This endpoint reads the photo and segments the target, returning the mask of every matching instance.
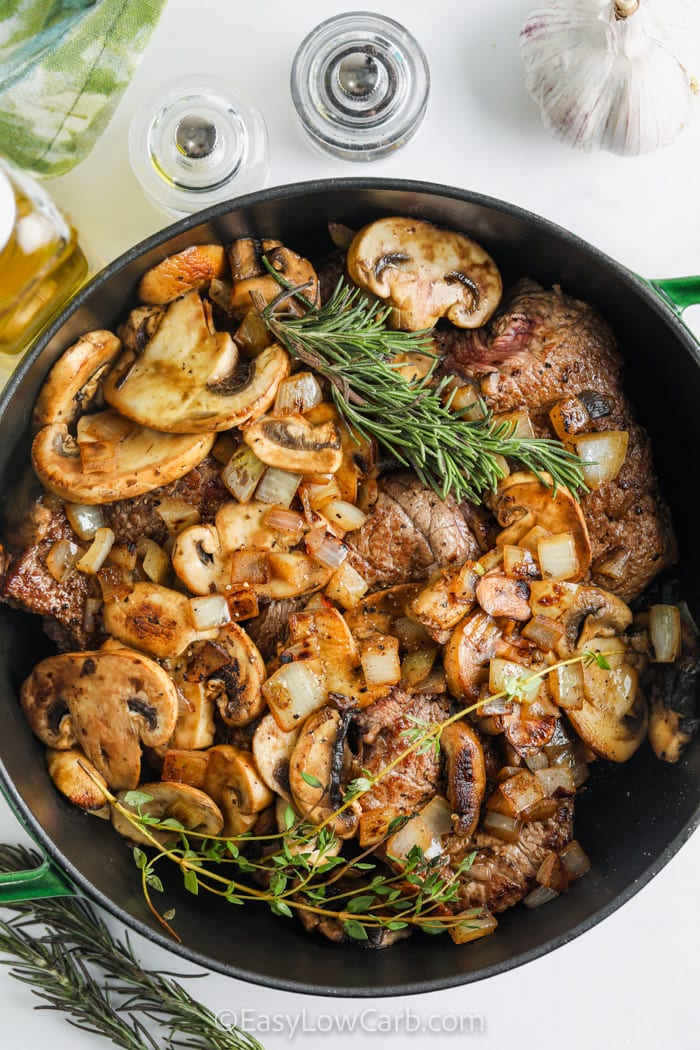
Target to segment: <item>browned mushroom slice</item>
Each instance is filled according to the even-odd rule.
[[[80,748],[71,748],[67,750],[57,750],[49,748],[46,753],[46,761],[49,775],[55,787],[76,806],[88,812],[109,819],[109,805],[104,791],[100,789],[100,785],[106,789],[107,785],[105,780]]]
[[[446,760],[447,798],[457,816],[455,830],[459,835],[470,836],[477,826],[486,788],[486,768],[482,745],[475,731],[462,721],[447,725],[442,731],[440,739],[441,747]]]
[[[130,351],[137,355],[142,353],[147,343],[155,334],[165,314],[165,306],[140,306],[131,311],[126,320],[117,330],[120,339],[125,350]]]
[[[500,482],[493,500],[493,510],[501,526],[509,526],[528,513],[532,514],[537,525],[558,536],[570,534],[577,567],[566,578],[571,581],[579,580],[587,573],[591,562],[591,548],[587,528],[581,507],[569,490],[559,485],[554,496],[550,487],[551,477],[544,475],[545,485],[528,471],[521,471],[510,475]]]
[[[274,801],[273,793],[261,778],[251,753],[231,745],[217,745],[207,751],[207,765],[204,780],[204,788],[211,797],[215,799],[224,816],[223,834],[231,836],[241,834],[250,829],[254,824],[258,814]]]
[[[142,302],[148,304],[166,304],[192,290],[205,290],[214,278],[223,276],[226,272],[226,257],[224,248],[219,245],[210,244],[192,246],[178,253],[169,256],[146,272],[139,283],[138,294]]]
[[[579,585],[571,596],[571,600],[557,620],[564,628],[564,634],[556,647],[558,655],[562,658],[572,655],[577,649],[584,649],[592,638],[609,637],[622,634],[631,624],[633,615],[628,606],[614,595],[598,587]]]
[[[38,395],[32,415],[32,424],[35,431],[50,424],[71,424],[90,407],[99,388],[101,380],[121,350],[121,342],[111,331],[97,330],[86,334],[63,353],[53,366]]]
[[[289,786],[289,770],[291,757],[301,728],[287,732],[281,729],[272,714],[267,713],[260,721],[255,731],[252,742],[252,753],[258,772],[263,780],[271,790],[284,799],[291,801]]]
[[[110,410],[83,418],[86,422],[78,436],[82,438],[82,448],[70,433],[66,424],[56,423],[45,426],[37,433],[32,445],[32,461],[36,474],[47,489],[68,502],[95,505],[138,496],[183,477],[207,456],[215,439],[214,435],[164,434],[132,422]]]
[[[602,653],[608,666],[604,668],[595,662],[584,664],[584,701],[580,708],[567,710],[567,715],[580,737],[599,756],[615,762],[624,762],[634,754],[646,736],[648,724],[648,705],[642,690],[638,688],[637,673],[628,661],[625,642],[619,638],[604,637],[590,640],[587,647],[590,651]]]
[[[222,720],[229,726],[243,726],[249,724],[261,715],[265,708],[266,702],[262,692],[262,685],[266,676],[265,664],[256,646],[243,628],[235,623],[229,623],[219,630],[217,637],[206,644],[221,651],[223,661],[220,667],[208,677],[208,687],[214,697]]]
[[[136,584],[131,592],[122,599],[106,601],[103,606],[103,622],[105,630],[124,644],[159,659],[171,659],[180,655],[195,639],[198,633],[194,627],[189,599],[182,593],[160,585],[143,581]]]
[[[295,804],[302,816],[318,825],[328,820],[329,824],[340,838],[348,838],[355,834],[359,818],[359,804],[355,803],[338,814],[339,804],[334,799],[342,772],[343,758],[343,741],[338,739],[341,729],[341,716],[337,710],[324,706],[309,716],[303,726],[291,757],[289,773],[290,788]],[[342,761],[338,765],[337,758],[339,753]]]
[[[448,687],[453,696],[459,699],[475,699],[483,676],[482,672],[488,661],[495,656],[518,659],[520,654],[504,638],[499,626],[493,618],[479,609],[455,627],[445,648],[443,660]]]
[[[217,805],[208,794],[188,784],[173,782],[158,782],[139,784],[139,792],[151,798],[136,805],[130,802],[123,791],[116,797],[123,808],[136,814],[140,813],[161,822],[168,820],[177,821],[185,830],[206,836],[217,836],[221,831],[224,823],[222,814]],[[112,808],[112,824],[119,833],[130,841],[152,846],[154,839],[162,845],[178,841],[180,834],[178,829],[160,829],[148,826],[148,835],[115,808]]]
[[[388,302],[392,308],[391,320],[394,327],[411,330],[419,330],[433,327],[441,317],[446,317],[458,327],[477,328],[489,319],[499,304],[502,292],[501,278],[495,263],[483,248],[464,234],[441,229],[425,221],[391,216],[369,224],[354,237],[347,254],[347,269],[352,280],[362,288]]]
[[[233,285],[229,309],[234,316],[242,316],[261,301],[266,304],[272,301],[283,292],[284,286],[303,289],[302,295],[310,305],[315,304],[318,296],[318,278],[310,262],[276,240],[266,239],[240,238],[229,247],[229,255]],[[297,314],[305,312],[306,307],[291,296],[284,305]],[[284,281],[283,286],[263,265],[263,256]]]
[[[191,434],[226,430],[258,418],[270,407],[274,400],[279,382],[289,374],[290,366],[287,352],[276,343],[268,347],[252,361],[246,361],[242,375],[239,366],[237,349],[229,334],[216,331],[213,327],[210,308],[193,290],[170,304],[155,334],[147,343],[139,356],[129,350],[122,355],[103,384],[105,400],[125,416],[144,425],[157,421],[159,430]]]
[[[484,575],[476,584],[476,598],[482,609],[490,615],[496,617],[507,617],[515,620],[522,621],[530,619],[531,613],[529,602],[529,587],[526,581],[508,577],[503,574],[495,572]]]
[[[138,784],[141,767],[141,746],[157,747],[167,742],[175,728],[178,706],[177,690],[166,671],[148,657],[126,650],[111,651],[107,650],[56,655],[41,661],[22,685],[20,698],[23,709],[34,732],[48,747],[63,750],[79,745],[112,789],[133,788]]]
[[[283,416],[266,415],[245,429],[243,436],[246,443],[260,460],[267,465],[302,474],[333,473],[339,469],[343,461],[343,454],[340,431],[333,421],[314,424],[298,412]]]

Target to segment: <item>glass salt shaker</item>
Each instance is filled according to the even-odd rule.
[[[348,161],[368,161],[384,157],[404,145],[417,131],[424,117],[428,100],[430,76],[426,57],[419,44],[406,28],[388,17],[362,11],[345,13],[322,22],[302,40],[294,59],[291,72],[291,95],[301,126],[313,145],[322,151]]]
[[[135,113],[129,128],[129,156],[132,168],[147,195],[157,207],[173,217],[187,215],[213,204],[264,187],[269,173],[269,153],[267,129],[261,113],[254,103],[240,94],[223,78],[193,75],[176,79],[164,85],[149,107]]]

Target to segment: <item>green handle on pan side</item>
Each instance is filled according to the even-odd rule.
[[[37,899],[76,895],[76,889],[57,868],[47,856],[36,868],[23,871],[0,873],[0,905]]]
[[[682,314],[684,310],[691,306],[700,304],[700,276],[688,276],[679,278],[657,279],[648,281],[660,297],[678,313]]]

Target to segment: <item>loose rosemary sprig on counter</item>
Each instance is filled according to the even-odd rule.
[[[418,721],[402,734],[408,744],[374,775],[364,774],[348,784],[341,804],[318,825],[300,819],[288,805],[284,831],[263,835],[211,836],[189,831],[171,817],[163,823],[143,810],[151,798],[142,791],[129,792],[122,803],[101,785],[106,800],[144,836],[154,851],[149,857],[139,846],[134,849],[135,864],[140,870],[144,896],[152,912],[177,937],[167,921],[174,913],[161,917],[154,903],[151,890],[162,892],[163,885],[154,868],[164,859],[179,867],[186,890],[197,895],[201,889],[237,906],[249,902],[267,904],[275,915],[290,917],[296,911],[338,921],[351,940],[368,940],[368,931],[380,929],[395,931],[410,927],[434,934],[458,926],[468,927],[479,917],[479,908],[459,912],[459,878],[467,872],[476,854],[469,855],[456,870],[447,870],[440,854],[429,859],[415,846],[396,870],[378,868],[374,845],[355,856],[345,857],[339,852],[343,845],[332,830],[335,819],[415,751],[439,750],[442,733],[447,726],[462,719],[494,699],[521,700],[531,682],[543,679],[558,667],[579,664],[611,669],[605,654],[589,650],[511,678],[502,691],[489,695],[433,724]],[[388,828],[382,844],[407,821],[408,817],[396,818]],[[180,839],[163,844],[155,835],[166,830]],[[245,846],[263,847],[258,853],[244,854]],[[257,880],[255,885],[240,879],[252,876]]]
[[[285,289],[274,301],[261,309],[261,316],[272,336],[293,356],[329,380],[335,406],[347,423],[365,438],[375,438],[397,461],[413,469],[421,480],[444,498],[449,492],[456,498],[479,502],[485,491],[494,489],[506,472],[499,457],[510,458],[542,480],[549,475],[551,487],[566,486],[575,494],[586,490],[580,459],[557,440],[514,436],[512,425],[494,419],[490,412],[479,420],[468,420],[450,407],[449,376],[436,383],[433,375],[437,364],[430,333],[391,330],[386,323],[389,311],[340,280],[330,299],[319,308],[310,307],[299,317],[282,310],[282,304],[301,290]],[[426,376],[408,381],[391,359],[408,352],[431,356],[434,361]]]
[[[3,904],[14,915],[0,922],[0,953],[7,956],[11,975],[30,986],[43,1004],[38,1009],[52,1009],[66,1014],[69,1023],[128,1050],[170,1050],[185,1046],[193,1050],[264,1050],[259,1042],[240,1028],[222,1026],[210,1009],[196,1000],[172,975],[143,968],[128,940],[115,938],[92,905],[83,898],[62,898]],[[0,845],[0,871],[19,871],[37,866],[41,861],[37,853],[20,846]]]

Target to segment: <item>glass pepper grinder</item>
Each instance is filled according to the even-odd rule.
[[[268,135],[263,117],[256,105],[241,95],[226,81],[218,77],[193,75],[176,79],[164,85],[149,107],[135,113],[129,128],[129,156],[132,168],[142,187],[153,203],[167,214],[174,216],[187,215],[216,203],[263,187],[267,181],[269,169]]]
[[[325,152],[348,161],[368,161],[384,157],[404,145],[418,130],[426,111],[430,80],[428,64],[421,47],[407,29],[390,18],[367,12],[349,12],[326,20],[309,33],[298,48],[291,70],[291,95],[301,126],[313,145]]]

